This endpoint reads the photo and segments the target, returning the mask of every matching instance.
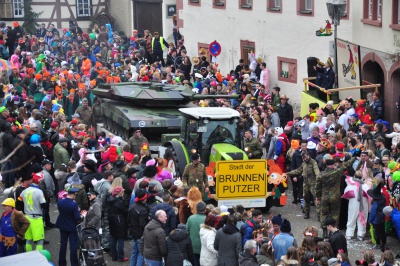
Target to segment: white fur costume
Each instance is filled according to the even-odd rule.
[[[369,203],[369,197],[367,193],[369,186],[366,184],[361,184],[359,180],[349,176],[347,176],[345,181],[347,185],[345,189],[344,193],[342,197],[349,200],[348,213],[348,217],[346,235],[347,238],[354,236],[354,232],[357,224],[357,236],[362,239],[365,235],[368,215]],[[360,196],[362,199],[362,210],[360,210],[361,204],[359,200]],[[359,189],[363,190],[359,193]]]

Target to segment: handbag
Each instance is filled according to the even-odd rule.
[[[179,251],[180,255],[183,260],[182,263],[183,261],[183,266],[192,266],[192,264],[189,260],[185,259],[184,258],[181,252],[180,251],[179,247],[176,242],[174,242],[176,246]]]
[[[179,29],[177,32],[177,40],[181,40],[182,38],[182,34],[181,36]]]

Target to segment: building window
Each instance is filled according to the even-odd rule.
[[[243,59],[244,59],[245,64],[250,65],[250,62],[248,54],[250,53],[254,53],[255,55],[255,42],[253,42],[245,40],[246,41],[242,40],[240,41],[241,57]]]
[[[239,8],[241,9],[245,9],[252,10],[253,2],[253,0],[239,0]]]
[[[361,21],[365,24],[367,24],[380,27],[382,26],[382,21],[381,23],[382,17],[382,0],[363,0],[363,18]]]
[[[211,62],[212,60],[212,56],[209,52],[209,44],[205,43],[199,43],[198,41],[198,54],[200,59],[200,61],[202,56],[206,56],[208,62]]]
[[[188,0],[188,4],[194,6],[200,6],[201,4],[201,0]]]
[[[277,57],[278,71],[278,80],[281,81],[293,83],[297,83],[297,61],[298,60],[289,58],[281,57]]]
[[[88,17],[92,15],[92,9],[91,0],[77,0],[77,6],[76,4],[77,10],[77,17]]]
[[[316,0],[297,0],[297,13],[298,15],[307,16],[314,16],[314,1]]]
[[[346,9],[345,14],[342,16],[341,20],[349,20],[350,12],[350,0],[347,0]]]
[[[0,17],[3,18],[13,18],[13,11],[12,0],[0,0]]]
[[[400,0],[392,0],[392,21],[389,27],[395,30],[400,30]]]
[[[13,10],[14,16],[15,18],[19,18],[24,17],[24,0],[13,0]]]
[[[222,9],[226,9],[226,5],[225,0],[213,0],[213,7],[215,8]]]
[[[267,0],[267,11],[270,12],[282,13],[282,0]]]

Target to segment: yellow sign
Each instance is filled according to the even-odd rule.
[[[217,162],[216,171],[216,198],[219,199],[244,198],[263,198],[267,196],[267,160],[244,160],[238,161],[234,161],[221,161]]]

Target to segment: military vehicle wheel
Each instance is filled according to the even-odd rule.
[[[182,169],[182,172],[181,172],[179,160],[179,157],[173,146],[168,146],[165,152],[165,153],[169,155],[166,156],[168,159],[167,167],[171,169],[174,176],[175,177],[181,177],[182,179],[182,174],[184,169]]]
[[[124,127],[123,131],[122,136],[123,134],[123,137],[127,142],[130,136],[129,135],[130,130],[129,129],[125,129]]]

